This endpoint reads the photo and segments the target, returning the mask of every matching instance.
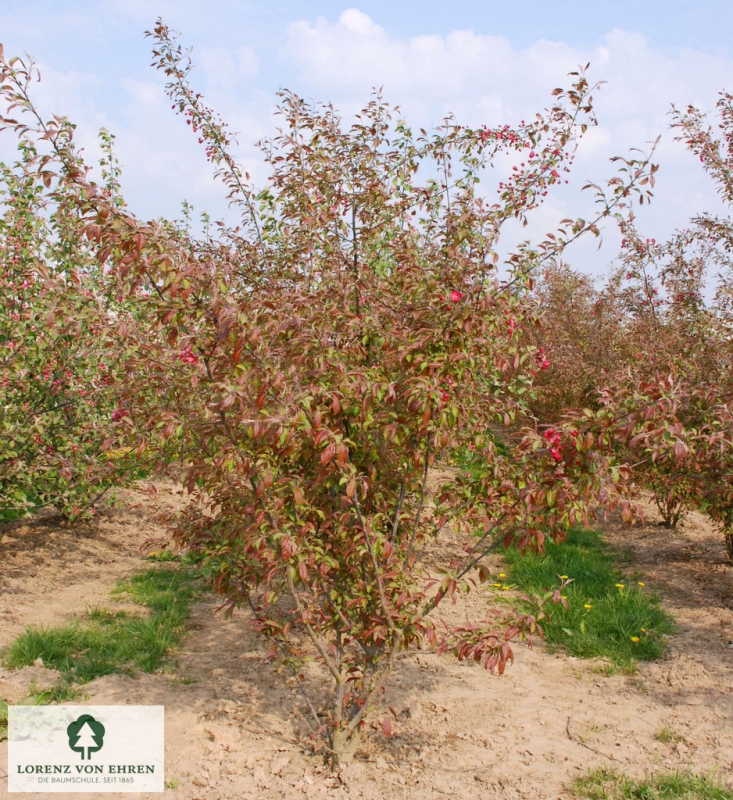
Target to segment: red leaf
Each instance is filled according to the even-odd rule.
[[[335,455],[336,449],[335,443],[331,443],[326,447],[321,455],[321,464],[325,466],[332,461]]]

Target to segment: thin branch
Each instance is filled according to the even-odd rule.
[[[403,631],[398,631],[396,639],[390,651],[387,662],[380,671],[377,672],[371,689],[368,694],[363,705],[349,722],[346,728],[346,732],[347,736],[353,732],[360,723],[364,715],[369,709],[373,701],[382,688],[388,676],[394,668],[394,664],[396,659],[401,652],[402,644],[404,638]]]
[[[355,493],[352,499],[352,505],[356,511],[359,522],[363,532],[374,571],[381,605],[389,628],[394,632],[395,627],[391,611],[388,604],[380,571],[368,531],[367,526],[362,514],[357,494]]]
[[[347,630],[351,629],[353,626],[348,620],[343,613],[335,604],[330,595],[329,591],[324,586],[323,594],[332,610],[337,616]],[[357,636],[355,640],[363,650],[368,657],[369,655],[369,649]]]
[[[314,734],[318,734],[318,731],[321,727],[321,721],[306,691],[305,690],[297,672],[291,663],[292,670],[300,691],[310,710],[316,724],[317,728],[313,728],[306,718],[306,723],[310,729]],[[250,607],[252,613],[256,620],[262,621],[262,617],[258,613],[254,605],[250,596],[248,596],[247,601]],[[284,643],[279,642],[272,637],[269,637],[282,651],[285,647]]]
[[[419,504],[411,537],[406,558],[406,562],[408,562],[412,554],[420,522],[422,512],[426,495],[427,478],[429,469],[430,443],[429,435],[426,434],[425,464]]]
[[[345,678],[340,672],[330,657],[322,641],[316,635],[311,625],[303,620],[303,608],[291,577],[289,568],[286,568],[285,573],[289,592],[301,617],[300,621],[305,629],[307,634],[320,654],[325,664],[338,686],[345,682]]]
[[[394,518],[392,535],[390,540],[393,545],[396,540],[399,524],[400,516],[406,492],[406,485],[403,479],[401,486],[400,493]]]
[[[456,579],[459,579],[474,567],[482,559],[491,552],[497,549],[503,541],[503,538],[493,542],[487,550],[471,561],[474,553],[476,553],[488,536],[493,533],[506,518],[509,514],[509,511],[516,507],[518,500],[515,500],[511,508],[503,513],[496,521],[493,527],[491,528],[482,535],[468,554],[464,561],[464,565],[460,568]]]

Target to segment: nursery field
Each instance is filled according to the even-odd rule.
[[[378,91],[350,118],[286,89],[278,93],[277,134],[257,144],[270,177],[255,187],[226,125],[195,88],[181,36],[159,20],[147,35],[172,110],[191,129],[240,222],[232,226],[182,204],[182,219],[140,219],[126,201],[113,132],[100,130],[96,163],[76,144],[74,121],[41,113],[34,99],[39,72],[31,57],[0,57],[0,132],[17,142],[17,159],[0,168],[0,741],[16,704],[164,705],[166,712],[166,791],[186,799],[321,797],[586,798],[593,800],[732,800],[733,787],[733,218],[702,213],[661,243],[644,234],[634,210],[654,200],[656,143],[610,159],[609,173],[586,183],[595,211],[555,221],[553,230],[510,246],[501,236],[560,206],[542,206],[568,179],[580,141],[597,123],[587,65],[549,93],[549,106],[513,126],[491,120],[472,128],[450,117],[432,131],[414,130]],[[673,133],[733,207],[733,94],[720,92],[713,127],[695,106],[669,111]],[[602,282],[565,260],[574,241],[600,237],[612,225],[621,247]],[[66,726],[69,747],[86,761],[102,747],[106,728],[88,712]],[[30,713],[23,746],[35,760],[56,737]],[[83,763],[74,780],[97,780],[104,765]],[[16,771],[29,779],[47,768],[28,759]],[[127,761],[108,765],[109,775],[144,771]],[[118,742],[154,748],[117,728]]]
[[[674,532],[659,528],[653,506],[646,505],[647,525],[629,529],[612,518],[601,525],[607,540],[624,550],[623,569],[642,575],[647,586],[659,591],[677,626],[660,660],[636,663],[636,670],[612,670],[605,660],[576,658],[541,645],[515,647],[516,662],[501,676],[426,649],[401,658],[387,686],[386,701],[396,713],[391,737],[387,740],[375,715],[353,759],[334,773],[304,747],[303,709],[291,684],[282,681],[253,632],[250,613],[238,610],[228,621],[215,612],[217,600],[204,593],[193,604],[186,637],[165,667],[151,674],[111,674],[82,685],[77,702],[92,704],[163,704],[166,709],[166,793],[184,800],[205,799],[330,797],[337,798],[568,798],[590,796],[573,790],[573,781],[601,768],[632,778],[690,769],[703,776],[716,769],[719,780],[733,785],[733,575],[723,544],[702,515],[692,512]],[[3,572],[0,576],[0,646],[7,648],[29,625],[55,626],[95,608],[134,610],[128,599],[110,595],[117,582],[157,564],[146,557],[165,533],[154,520],[157,509],[177,506],[181,496],[172,484],[160,483],[158,495],[139,489],[121,492],[116,506],[101,509],[98,520],[69,530],[50,515],[2,525]],[[14,704],[60,683],[59,673],[40,665],[17,669],[0,668],[0,698]],[[459,623],[482,617],[494,587],[474,592],[443,610],[446,618]],[[676,797],[731,797],[727,794],[672,795]],[[7,779],[1,778],[0,797],[7,797]],[[502,569],[500,557],[494,555],[492,568]],[[79,798],[118,796],[79,794]]]

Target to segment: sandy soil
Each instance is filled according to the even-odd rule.
[[[300,744],[299,700],[272,667],[263,663],[263,646],[252,634],[246,612],[237,613],[229,622],[214,614],[217,602],[209,596],[195,606],[192,630],[179,654],[177,671],[131,678],[111,675],[84,686],[86,704],[163,704],[166,708],[166,779],[179,785],[166,793],[184,800],[331,798],[527,798],[533,800],[573,797],[568,787],[574,777],[596,766],[612,766],[630,774],[689,765],[704,772],[716,767],[721,778],[733,784],[733,568],[726,563],[723,542],[701,515],[691,514],[674,533],[656,526],[657,512],[647,506],[647,526],[629,531],[613,520],[603,525],[611,542],[629,550],[630,568],[643,572],[647,585],[660,589],[680,628],[662,661],[640,665],[636,675],[606,677],[597,664],[518,645],[515,664],[500,678],[448,657],[424,653],[404,657],[390,683],[386,699],[399,715],[388,741],[375,721],[353,762],[333,776]],[[147,493],[131,490],[91,525],[68,531],[49,518],[0,525],[0,647],[6,645],[28,624],[61,622],[70,614],[97,605],[113,606],[108,594],[117,580],[144,566],[145,543],[165,534],[153,517],[154,503]],[[0,672],[0,696],[12,704],[27,696],[31,682],[41,688],[54,682],[56,673],[39,666]],[[478,591],[450,611],[452,615],[477,619],[487,597]],[[0,799],[7,798],[7,742],[0,744]],[[157,500],[168,508],[181,500],[172,486],[161,484]],[[665,745],[654,736],[665,725],[682,739]],[[131,794],[77,794],[81,798],[130,798]]]

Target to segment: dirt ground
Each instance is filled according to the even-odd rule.
[[[166,709],[166,780],[178,786],[165,792],[182,800],[333,798],[524,798],[535,800],[571,797],[571,779],[597,766],[614,767],[634,776],[658,768],[692,767],[703,772],[716,768],[721,779],[733,784],[733,568],[727,564],[722,540],[700,514],[690,514],[673,533],[656,526],[657,513],[647,505],[647,526],[630,530],[612,521],[602,525],[610,542],[630,550],[631,568],[644,573],[646,585],[660,590],[679,627],[662,661],[640,664],[637,674],[605,676],[598,664],[519,645],[515,662],[501,678],[447,656],[419,653],[404,658],[390,682],[386,699],[398,715],[391,740],[385,739],[376,720],[352,763],[333,776],[299,744],[299,700],[263,658],[264,648],[251,632],[247,613],[237,612],[229,622],[214,613],[217,602],[209,596],[195,605],[192,630],[178,654],[177,670],[133,678],[110,675],[83,686],[85,704],[163,704]],[[118,580],[145,566],[143,543],[165,533],[153,520],[154,502],[144,491],[120,492],[120,503],[104,511],[94,523],[69,531],[49,517],[0,525],[0,648],[6,645],[29,624],[51,624],[95,605],[115,606],[108,594]],[[16,671],[0,670],[0,697],[12,704],[27,696],[32,682],[39,688],[53,684],[56,673],[39,666]],[[474,593],[450,613],[476,619],[488,600],[483,591]],[[0,744],[0,800],[7,798],[7,742]],[[169,507],[181,500],[172,486],[161,483],[158,500]],[[654,737],[666,725],[682,739],[663,744]],[[79,793],[79,798],[128,798],[134,795]]]

